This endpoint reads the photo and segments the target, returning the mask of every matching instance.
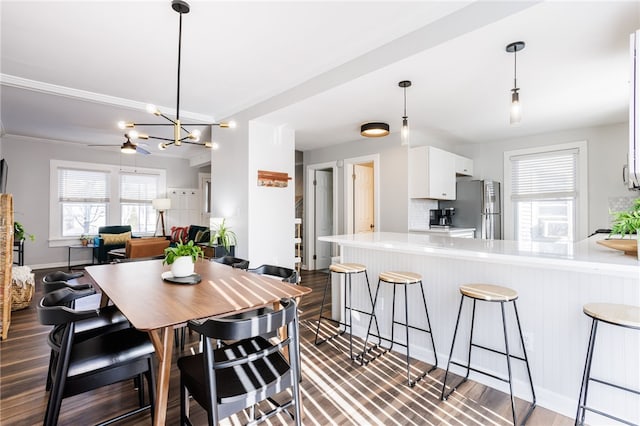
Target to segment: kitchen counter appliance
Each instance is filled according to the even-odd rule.
[[[501,224],[501,216],[500,183],[495,181],[472,180],[470,181],[459,181],[456,185],[456,200],[450,201],[439,201],[440,210],[455,209],[455,216],[451,215],[451,225],[456,227],[465,228],[476,228],[475,237],[481,239],[502,239]]]

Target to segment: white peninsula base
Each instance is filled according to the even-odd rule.
[[[598,245],[593,239],[574,244],[559,245],[555,244],[521,245],[514,241],[471,240],[436,236],[394,233],[368,233],[364,234],[320,237],[321,241],[337,242],[341,248],[341,262],[354,262],[366,265],[373,290],[377,284],[377,275],[384,271],[408,271],[422,273],[438,359],[438,367],[444,369],[447,362],[460,299],[459,285],[466,283],[488,283],[512,288],[520,294],[517,303],[539,405],[573,418],[576,411],[590,328],[590,319],[581,311],[585,303],[600,302],[640,305],[640,264],[637,259]],[[629,388],[640,389],[640,331],[605,325],[599,330],[592,370],[594,375]],[[596,384],[590,386],[589,401],[599,401],[598,406],[632,422],[640,423],[640,406],[638,397]],[[476,310],[475,342],[504,351],[499,304],[479,303]],[[506,363],[503,356],[473,349],[472,364],[506,378]],[[453,358],[460,362],[466,360],[471,304],[466,302]],[[383,334],[390,335],[390,315],[391,286],[383,286],[380,291],[377,315]],[[432,364],[434,358],[425,334],[411,335],[411,355]],[[530,401],[524,363],[513,360],[514,392],[519,397]],[[520,353],[513,308],[506,306],[511,352]],[[364,310],[371,308],[368,296],[363,286],[354,286],[354,306]],[[508,393],[508,384],[472,372],[469,378]],[[410,312],[420,312],[421,296],[410,288]],[[368,317],[355,319],[354,334],[365,337]],[[591,424],[608,424],[611,420],[589,413],[586,420]],[[404,318],[404,306],[397,302],[396,314]],[[426,322],[421,314],[414,325],[424,327]],[[455,367],[452,371],[461,375],[462,369]]]

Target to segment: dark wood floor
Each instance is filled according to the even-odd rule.
[[[305,414],[304,425],[366,425],[370,424],[469,425],[507,425],[511,423],[509,396],[474,382],[466,383],[445,402],[439,400],[443,370],[437,369],[413,388],[408,388],[404,383],[403,356],[388,354],[365,367],[356,366],[348,361],[347,339],[342,337],[319,346],[312,344],[326,275],[321,272],[302,272],[302,283],[315,290],[301,302],[301,354],[303,369],[302,391]],[[50,328],[38,323],[35,306],[39,296],[39,287],[29,308],[13,312],[9,338],[0,344],[0,425],[37,425],[42,423],[47,397],[44,387],[49,354],[46,338]],[[136,405],[136,394],[129,382],[63,400],[59,425],[88,425],[113,416]],[[537,406],[527,424],[545,426],[574,424],[571,419]],[[172,369],[167,424],[179,425],[179,378],[175,362]],[[150,423],[150,414],[144,413],[121,423],[129,425],[145,425]],[[206,420],[196,403],[192,403],[192,413],[199,424],[206,424]],[[189,336],[185,354],[197,350],[197,336]],[[226,420],[224,424],[239,424],[244,420],[235,416]],[[270,424],[293,423],[288,418],[279,417]],[[517,408],[520,414],[527,408],[523,401],[518,401]],[[36,271],[36,283],[43,275],[51,270]],[[175,352],[174,361],[181,354]]]

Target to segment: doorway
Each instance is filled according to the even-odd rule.
[[[307,221],[308,225],[307,230],[308,252],[306,258],[306,265],[308,270],[316,270],[328,268],[331,262],[331,258],[334,254],[334,248],[332,243],[318,241],[318,237],[335,234],[337,230],[337,171],[336,162],[307,166]]]
[[[379,229],[379,154],[369,156],[356,158],[345,160],[345,232],[349,234],[353,233],[372,232]]]

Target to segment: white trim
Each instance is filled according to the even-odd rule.
[[[368,163],[373,163],[374,175],[374,231],[380,231],[380,154],[378,153],[365,156],[346,159],[344,161],[344,225],[345,233],[349,234],[353,233],[353,225],[349,219],[353,213],[352,209],[353,187],[353,181],[350,177],[353,173],[353,168],[355,164]]]
[[[314,257],[315,255],[314,229],[315,217],[315,201],[313,196],[314,192],[314,187],[313,183],[315,170],[331,169],[333,176],[333,234],[337,234],[338,214],[338,184],[337,161],[321,163],[311,165],[307,165],[305,198],[304,202],[305,206],[305,239],[308,243],[304,247],[305,255],[306,270],[315,270],[316,268]],[[332,248],[332,253],[335,251]]]
[[[122,107],[136,110],[145,111],[147,104],[140,102],[122,98],[76,89],[23,78],[6,74],[0,74],[0,81],[2,85],[35,91],[36,92],[61,96],[74,99],[79,99],[96,103]],[[212,117],[207,115],[181,110],[180,113],[182,119],[187,118],[204,124],[209,123],[214,123],[216,120]],[[162,106],[157,106],[166,114],[175,115],[177,111],[173,108]]]
[[[128,173],[141,173],[155,175],[159,176],[158,194],[162,194],[167,192],[166,185],[166,171],[162,169],[158,169],[135,167],[124,167],[117,165],[71,161],[51,159],[50,162],[49,217],[49,247],[59,247],[61,241],[67,242],[74,239],[69,237],[62,237],[60,226],[60,219],[58,197],[58,177],[57,173],[59,168],[73,168],[81,170],[90,170],[103,171],[109,173],[110,200],[107,215],[107,225],[112,224],[109,219],[119,218],[120,210],[119,178],[121,172]]]
[[[589,220],[588,209],[588,144],[586,140],[567,143],[541,146],[537,147],[510,151],[505,151],[503,159],[504,169],[503,211],[504,235],[504,239],[513,239],[513,216],[514,214],[510,197],[512,189],[511,175],[512,171],[511,164],[511,157],[519,155],[527,155],[574,149],[578,149],[577,170],[577,194],[576,217],[576,241],[586,238],[588,234],[588,224]]]

